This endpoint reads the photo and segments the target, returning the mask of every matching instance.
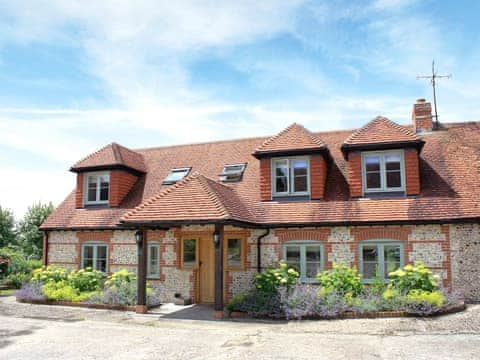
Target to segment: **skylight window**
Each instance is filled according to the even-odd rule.
[[[242,178],[246,165],[246,163],[242,163],[240,164],[231,164],[225,165],[222,172],[219,176],[220,176],[220,181],[225,182],[229,182],[240,181]]]
[[[191,169],[190,167],[185,167],[187,168],[177,168],[171,169],[170,173],[167,176],[163,181],[162,184],[173,184],[187,176]]]

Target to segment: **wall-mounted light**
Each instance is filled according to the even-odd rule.
[[[143,235],[142,230],[141,232],[140,230],[135,233],[135,240],[137,244],[141,244],[143,239]]]
[[[220,237],[218,233],[215,233],[213,236],[213,241],[215,246],[218,246],[220,242]]]

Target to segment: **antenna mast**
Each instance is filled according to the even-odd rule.
[[[435,116],[435,128],[439,128],[438,114],[437,110],[436,91],[436,81],[437,79],[446,78],[451,78],[452,74],[444,75],[437,75],[437,72],[435,68],[435,63],[433,59],[432,64],[432,74],[427,76],[416,76],[417,80],[420,79],[429,79],[431,82],[433,90],[433,95]]]

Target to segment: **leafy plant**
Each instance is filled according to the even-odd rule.
[[[349,294],[352,296],[357,296],[363,292],[363,285],[361,281],[361,277],[356,268],[352,268],[346,265],[333,264],[333,269],[324,271],[318,274],[317,278],[322,287],[322,293],[336,292],[344,295]]]
[[[260,291],[269,294],[275,294],[278,292],[278,288],[283,287],[288,289],[296,283],[300,275],[297,270],[288,267],[285,261],[279,261],[279,268],[268,268],[255,276],[255,287]]]
[[[372,281],[369,285],[369,288],[372,293],[378,295],[382,295],[386,288],[385,280],[381,277],[380,272],[377,265],[375,275]]]
[[[399,293],[407,295],[411,290],[421,290],[429,292],[436,291],[439,287],[438,282],[438,276],[433,275],[430,269],[428,269],[422,262],[415,262],[415,265],[407,264],[402,268],[388,274],[390,278],[389,288],[398,291]]]
[[[102,272],[93,269],[89,267],[79,270],[73,272],[68,275],[68,281],[71,286],[81,292],[90,292],[99,290],[101,286],[104,276]]]
[[[244,294],[243,298],[235,303],[234,310],[248,313],[250,316],[262,318],[262,317],[277,318],[283,317],[283,311],[281,307],[280,296],[278,293],[270,293],[254,288],[254,289]]]
[[[431,292],[422,290],[411,290],[406,297],[407,300],[419,303],[429,303],[434,306],[441,307],[445,302],[445,298],[444,294],[440,291],[435,291]]]
[[[33,281],[37,281],[45,284],[51,281],[55,282],[59,282],[68,279],[68,271],[64,268],[52,265],[48,265],[50,266],[40,268],[33,271],[32,278]]]
[[[86,299],[92,295],[92,293],[85,292],[81,292],[70,285],[67,280],[63,280],[56,282],[51,280],[43,285],[43,291],[46,297],[51,300],[62,300],[74,302],[78,302],[82,301]]]
[[[239,311],[240,306],[244,303],[246,298],[248,295],[248,293],[244,292],[234,296],[228,303],[225,308],[226,316],[230,316],[232,312],[237,311]]]
[[[4,281],[5,284],[15,289],[20,289],[22,285],[27,283],[30,281],[31,277],[30,273],[23,273],[19,272],[21,273],[12,273],[8,275],[7,276]]]
[[[8,209],[0,207],[0,248],[8,246],[14,243],[15,238],[14,221],[13,213]]]

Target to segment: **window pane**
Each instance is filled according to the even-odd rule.
[[[241,240],[239,239],[228,239],[228,241],[227,262],[229,266],[240,266],[241,264]]]
[[[400,170],[400,166],[401,156],[398,154],[389,154],[385,155],[385,160],[386,170]]]
[[[288,177],[288,168],[284,167],[276,167],[275,171],[276,177]]]
[[[306,261],[313,261],[320,262],[321,258],[321,255],[320,246],[306,246]]]
[[[93,268],[93,259],[91,258],[84,258],[83,261],[83,268],[87,268],[88,267]]]
[[[97,259],[96,263],[96,267],[95,269],[97,270],[105,273],[107,270],[107,263],[106,259]]]
[[[158,246],[149,246],[149,251],[148,258],[149,256],[148,267],[148,274],[151,275],[157,275],[158,273],[159,258],[158,255]]]
[[[107,187],[103,187],[102,185],[100,192],[100,201],[108,201],[109,189],[107,185]]]
[[[387,187],[390,188],[396,188],[401,187],[401,172],[399,171],[387,171],[386,177],[387,181]]]
[[[308,164],[307,160],[301,159],[302,160],[297,159],[296,160],[292,160],[292,164],[294,176],[301,175],[305,175],[306,177],[307,173]]]
[[[374,261],[374,262],[378,261],[378,251],[377,246],[373,245],[364,245],[362,248],[362,257],[363,261]]]
[[[321,268],[320,263],[313,263],[307,262],[306,267],[306,278],[315,278],[318,273],[321,272]]]
[[[367,279],[371,279],[375,278],[376,273],[378,264],[375,262],[363,262],[363,278]]]
[[[389,273],[394,271],[400,268],[400,262],[386,262],[384,267],[385,269],[385,278],[386,278],[390,277],[388,275]]]
[[[287,177],[276,177],[276,192],[287,192],[288,190]]]
[[[300,260],[300,246],[293,246],[291,245],[286,247],[286,261],[294,261],[299,262]]]
[[[83,255],[84,259],[92,259],[93,257],[93,246],[84,246],[83,251]]]
[[[380,171],[380,158],[377,154],[376,156],[365,156],[364,160],[365,162],[365,168],[367,172],[370,171]]]
[[[94,183],[89,182],[88,185],[88,195],[87,200],[90,201],[96,201],[97,185],[96,180],[96,178]],[[91,178],[90,176],[89,179]]]
[[[107,258],[107,246],[101,245],[99,246],[97,246],[97,258],[101,260]]]
[[[374,172],[370,173],[367,173],[366,176],[366,183],[367,189],[377,189],[381,187],[381,183],[380,174],[379,172]]]
[[[194,239],[185,239],[183,243],[183,259],[184,265],[196,265],[196,240]]]
[[[307,177],[305,176],[296,176],[294,179],[294,191],[297,192],[306,192],[308,191],[307,186]]]
[[[400,255],[401,250],[400,246],[396,245],[385,245],[384,248],[384,255],[385,261],[390,262],[400,262],[401,254]]]
[[[182,179],[183,178],[189,173],[190,169],[188,168],[183,168],[181,169],[172,169],[170,172],[164,180],[164,182],[175,182]]]

